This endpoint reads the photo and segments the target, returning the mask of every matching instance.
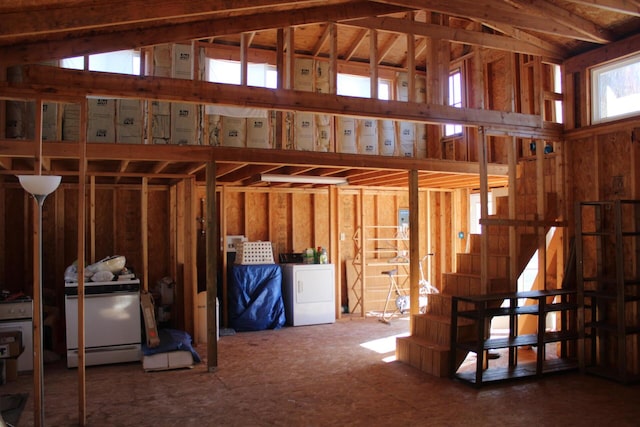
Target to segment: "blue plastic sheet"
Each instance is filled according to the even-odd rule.
[[[142,349],[144,355],[151,355],[155,354],[181,350],[182,351],[187,351],[191,352],[195,363],[199,363],[201,360],[198,354],[192,345],[192,338],[187,332],[179,330],[165,328],[158,331],[160,342],[159,346],[151,348],[146,345],[146,340],[143,340]]]
[[[278,329],[284,326],[286,320],[282,292],[282,274],[280,264],[262,264],[258,265],[233,265],[228,284],[228,298],[229,326],[239,332],[246,331],[253,331],[269,329]]]

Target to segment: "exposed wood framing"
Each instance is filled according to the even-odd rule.
[[[217,209],[215,171],[216,165],[213,161],[207,164],[206,201],[206,272],[207,306],[206,312],[207,320],[207,329],[206,333],[207,339],[207,366],[210,372],[218,367],[218,350],[216,332],[219,327],[219,320],[216,311],[216,301],[218,285],[217,281],[218,261],[220,254],[220,240],[217,229],[217,220],[218,214]]]
[[[77,215],[78,227],[77,238],[78,252],[77,256],[78,298],[78,312],[77,316],[78,334],[78,407],[79,425],[85,426],[87,422],[86,391],[85,328],[85,280],[84,267],[86,264],[86,250],[85,246],[86,236],[86,227],[85,223],[86,207],[86,188],[85,190],[87,161],[86,154],[86,137],[80,136],[80,151],[78,192],[78,208]],[[87,112],[87,101],[80,103],[80,129],[86,128],[88,115]]]

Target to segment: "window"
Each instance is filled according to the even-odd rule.
[[[337,95],[368,98],[371,97],[370,77],[361,76],[348,74],[338,73],[337,78]],[[378,79],[378,99],[389,100],[390,98],[391,84],[390,80]]]
[[[449,98],[448,96],[449,105],[458,108],[462,108],[462,85],[461,72],[459,68],[449,74]],[[445,127],[445,136],[462,135],[462,125],[447,124]]]
[[[553,75],[553,89],[555,93],[559,94],[563,94],[562,85],[562,78],[561,67],[556,64],[552,65]],[[560,100],[554,100],[554,121],[557,123],[563,123],[563,102]]]
[[[208,59],[208,81],[218,83],[241,85],[241,63],[237,61],[222,60],[214,59]],[[277,88],[277,72],[276,67],[268,64],[263,64],[249,63],[247,67],[247,84],[250,86],[273,88]]]
[[[593,68],[591,72],[592,94],[592,123],[597,123],[629,116],[640,112],[640,53],[631,57],[605,65]]]
[[[89,70],[133,75],[140,75],[140,55],[138,51],[130,50],[126,50],[92,55],[89,56]],[[66,58],[61,61],[61,67],[80,70],[84,69],[84,57],[80,57]]]

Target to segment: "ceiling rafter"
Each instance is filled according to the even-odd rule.
[[[122,25],[164,21],[195,20],[218,15],[228,16],[234,13],[249,10],[253,12],[267,10],[280,6],[296,9],[323,4],[343,4],[346,0],[327,0],[323,2],[315,0],[237,0],[230,2],[223,0],[201,0],[197,2],[177,2],[169,0],[155,0],[152,6],[145,0],[102,0],[52,4],[18,9],[14,7],[10,9],[6,7],[0,8],[0,13],[3,17],[3,24],[0,28],[0,38],[9,35],[20,35],[49,34],[66,31],[97,29]]]
[[[0,40],[0,55],[8,65],[16,65],[112,51],[122,50],[173,42],[177,40],[211,39],[219,36],[261,30],[268,28],[280,28],[333,21],[342,21],[370,16],[393,13],[406,9],[398,6],[368,2],[363,0],[332,7],[312,7],[284,12],[280,11],[265,12],[245,16],[221,17],[198,21],[173,23],[167,22],[157,23],[153,25],[119,26],[110,30],[81,30],[58,34],[47,33],[34,37],[10,37]],[[4,15],[0,13],[0,21],[4,20]]]
[[[490,1],[480,2],[469,0],[465,0],[453,2],[446,0],[429,0],[428,9],[444,14],[453,15],[483,22],[512,25],[519,28],[557,36],[597,43],[607,42],[600,37],[595,38],[588,36],[566,24],[552,20],[547,17],[536,16],[516,8],[502,1]],[[416,9],[421,9],[428,6],[419,0],[386,0],[381,2]]]
[[[349,21],[344,25],[352,25],[367,28],[374,28],[380,31],[399,33],[411,32],[415,35],[466,44],[487,47],[495,49],[562,59],[565,53],[563,50],[537,39],[529,40],[518,40],[500,35],[490,34],[474,31],[454,28],[433,24],[418,22],[408,22],[402,19],[389,17],[374,17]]]
[[[394,33],[390,35],[389,39],[382,48],[380,47],[378,55],[378,64],[382,64],[385,58],[393,48],[400,39],[400,34]]]
[[[365,29],[361,29],[347,49],[344,55],[344,60],[348,61],[351,60],[366,38],[369,32]]]
[[[632,16],[640,17],[640,1],[634,0],[566,0],[567,2],[594,7],[604,10],[612,11],[618,13],[626,14]]]
[[[312,50],[312,55],[315,56],[319,56],[323,47],[329,38],[329,37],[331,33],[331,27],[330,25],[326,25],[316,44]]]
[[[545,0],[538,0],[534,2],[519,0],[515,0],[514,3],[522,6],[524,9],[532,11],[541,17],[545,17],[550,18],[555,21],[566,25],[594,40],[598,40],[603,43],[615,40],[615,38],[610,32],[603,28],[599,27],[592,22],[580,17],[569,11]]]

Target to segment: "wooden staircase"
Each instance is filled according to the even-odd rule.
[[[413,316],[411,336],[396,338],[396,359],[432,375],[444,377],[449,375],[449,360],[451,325],[451,301],[453,296],[481,294],[480,265],[480,235],[470,235],[471,243],[469,253],[457,253],[457,272],[444,273],[439,294],[429,295],[426,313]],[[496,293],[512,291],[509,284],[509,265],[508,246],[493,245],[489,255],[489,293]],[[458,325],[458,336],[462,340],[475,338],[475,323],[461,320]],[[491,234],[490,241],[494,242],[498,241],[509,242],[504,236]],[[457,358],[458,366],[465,359],[466,353],[460,352]],[[494,228],[497,233],[505,227]]]
[[[481,295],[481,235],[470,235],[470,244],[469,253],[457,253],[457,271],[443,274],[439,294],[430,294],[425,314],[414,315],[410,336],[396,338],[396,359],[432,375],[444,377],[449,375],[450,367],[451,300],[453,296]],[[509,264],[509,227],[490,226],[484,228],[489,233],[488,266],[488,293],[516,292],[517,283],[510,283]],[[515,265],[519,276],[537,248],[537,238],[530,228],[518,228],[516,240],[518,260]],[[458,324],[457,334],[460,340],[471,340],[475,338],[475,323],[461,319]],[[506,197],[497,199],[497,218],[508,218],[508,202]],[[457,368],[464,361],[467,352],[461,352],[456,357]],[[555,194],[546,194],[547,199],[555,209]],[[527,214],[520,214],[524,218]]]

